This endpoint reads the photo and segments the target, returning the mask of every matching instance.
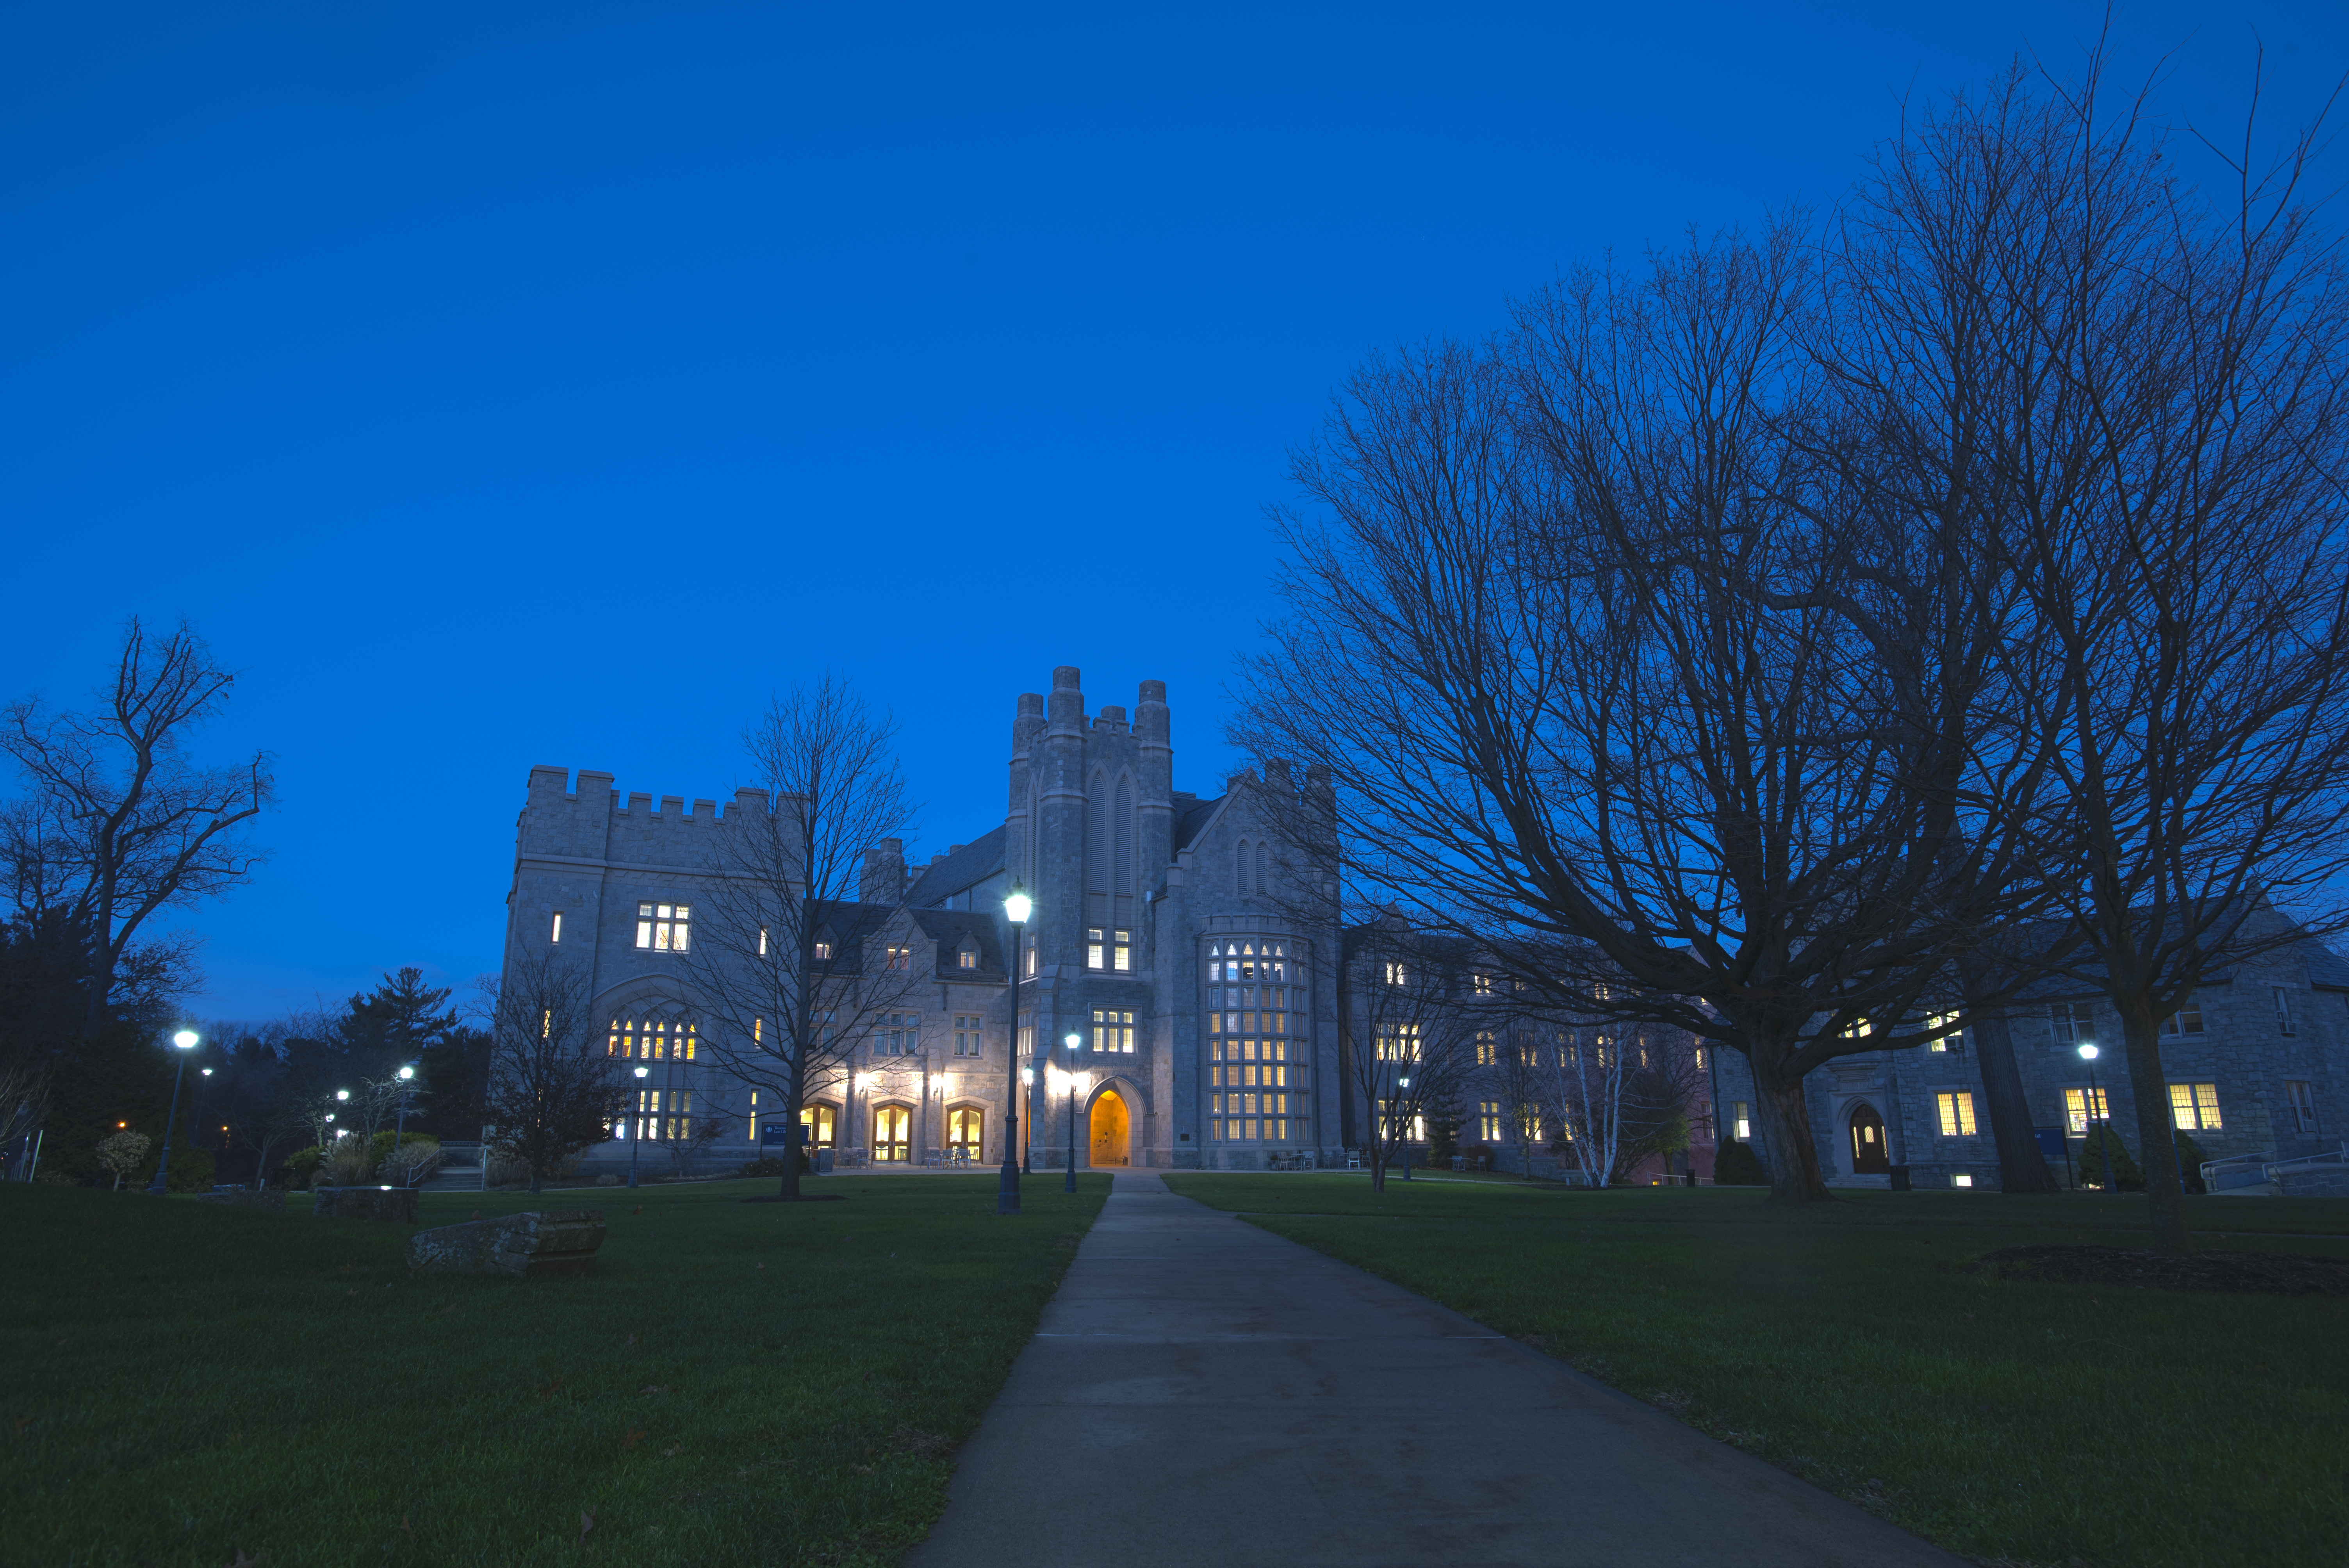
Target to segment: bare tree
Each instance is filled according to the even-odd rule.
[[[1874,256],[1906,262],[1907,297],[1967,319],[1985,362],[1970,372],[2009,519],[2004,539],[2049,655],[2016,688],[2024,732],[2044,741],[2062,789],[2024,835],[2060,921],[2013,934],[1999,954],[2024,974],[2060,975],[2101,992],[2119,1021],[2158,1249],[2182,1253],[2189,1243],[2158,1028],[2204,982],[2348,923],[2338,881],[2349,865],[2349,544],[2342,525],[2349,443],[2349,290],[2336,242],[2298,195],[2318,130],[2304,129],[2273,164],[2255,168],[2248,116],[2227,196],[2209,201],[2186,187],[2141,98],[2109,103],[2094,57],[2083,78],[2034,98],[2014,77],[1978,101],[1958,100],[1887,160],[1868,209]]]
[[[881,1013],[905,1003],[926,977],[913,969],[911,924],[904,918],[905,887],[862,885],[868,854],[907,832],[913,814],[895,753],[894,724],[872,715],[861,698],[829,676],[775,701],[742,738],[753,777],[770,795],[771,810],[729,817],[689,952],[678,957],[695,1006],[710,1015],[713,1026],[701,1037],[706,1054],[794,1128],[812,1090],[834,1074],[845,1077],[855,1048]],[[799,1161],[786,1159],[779,1194],[799,1194]]]
[[[93,974],[80,1028],[85,1038],[99,1027],[119,962],[147,921],[162,910],[190,904],[243,883],[262,858],[240,830],[274,798],[265,752],[229,768],[200,769],[184,755],[191,732],[223,709],[234,680],[187,623],[158,641],[134,618],[129,624],[113,680],[94,710],[51,712],[36,697],[12,703],[0,725],[0,744],[24,770],[32,790],[7,820],[7,846],[18,909],[36,913],[63,907],[88,926]]]
[[[1779,1202],[1826,1198],[1804,1108],[1804,1077],[1835,1057],[1926,1040],[1902,1021],[1949,985],[1943,971],[2017,896],[2009,822],[2041,777],[2027,754],[1977,744],[2002,678],[1998,620],[1971,521],[1898,511],[1820,453],[1834,414],[1798,335],[1814,294],[1799,230],[1785,224],[1761,241],[1699,243],[1636,281],[1588,273],[1526,304],[1516,334],[1483,348],[1447,345],[1369,365],[1295,474],[1326,518],[1285,520],[1297,565],[1283,584],[1293,612],[1253,669],[1252,747],[1330,765],[1351,861],[1366,882],[1396,889],[1543,990],[1541,1004],[1669,1026],[1745,1054],[1757,1079]]]
[[[626,1113],[633,1094],[617,1061],[607,1054],[604,1031],[595,1027],[587,982],[574,967],[551,953],[513,959],[503,977],[485,977],[481,998],[494,1042],[486,1105],[497,1129],[488,1147],[527,1166],[533,1193],[578,1152],[610,1139],[614,1123]]]
[[[1364,1118],[1359,1133],[1375,1189],[1382,1193],[1388,1170],[1405,1155],[1409,1145],[1425,1142],[1425,1119],[1454,1103],[1473,1061],[1475,1017],[1464,992],[1465,980],[1459,944],[1413,926],[1399,913],[1391,912],[1345,930],[1340,959],[1340,1055],[1350,1113]]]

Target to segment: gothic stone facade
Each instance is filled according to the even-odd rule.
[[[2349,1073],[2349,965],[2313,941],[2303,941],[2242,965],[2206,986],[2164,1026],[2162,1057],[2175,1121],[2211,1160],[2258,1153],[2283,1161],[2342,1147],[2344,1130],[2333,1109]],[[1806,1080],[1806,1105],[1822,1167],[1831,1185],[1887,1186],[1891,1166],[1905,1166],[1915,1187],[1996,1189],[2001,1181],[1975,1051],[1977,1028],[1969,1028],[1950,1048],[1866,1053],[1832,1061]],[[2095,1095],[2100,1093],[2126,1148],[2139,1155],[2132,1085],[2116,1019],[2092,995],[2050,985],[1988,1026],[2008,1031],[2042,1146],[2059,1181],[2073,1179]],[[1718,1123],[1726,1136],[1752,1139],[1765,1161],[1750,1074],[1737,1053],[1721,1052],[1713,1074]],[[2322,1175],[2287,1181],[2292,1192],[2326,1190],[2339,1179]],[[2082,1042],[2098,1044],[2093,1072],[2078,1048]]]
[[[867,855],[857,928],[868,948],[905,945],[921,985],[856,1042],[852,1058],[809,1090],[806,1119],[816,1142],[885,1162],[998,1161],[1007,1100],[1025,1067],[1019,1142],[1037,1168],[1079,1165],[1257,1169],[1285,1154],[1340,1154],[1334,920],[1315,918],[1281,835],[1317,812],[1318,777],[1297,782],[1280,762],[1233,777],[1213,799],[1174,789],[1170,719],[1163,682],[1143,682],[1133,714],[1110,705],[1089,716],[1077,668],[1058,668],[1050,693],[1019,696],[1003,824],[909,869],[895,841]],[[698,1161],[713,1170],[752,1158],[762,1120],[752,1092],[710,1062],[674,949],[689,933],[716,842],[742,814],[769,809],[763,790],[740,790],[722,814],[714,800],[618,793],[608,773],[534,768],[518,828],[507,933],[507,964],[555,945],[585,966],[613,1053],[649,1068],[638,1113],[585,1162],[607,1170],[628,1161],[630,1136],[677,1134],[684,1119],[719,1119],[719,1139]],[[1035,901],[1022,955],[1012,954],[1002,901],[1016,880]],[[1009,965],[1023,961],[1017,1022],[1012,1018]]]

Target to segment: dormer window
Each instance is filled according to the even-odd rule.
[[[639,906],[636,942],[636,949],[685,952],[688,945],[689,907],[682,904],[642,903]]]
[[[886,948],[885,968],[894,971],[902,971],[910,969],[911,947],[906,945],[890,944]]]
[[[959,970],[971,971],[978,969],[978,954],[975,947],[967,944],[959,949],[957,954],[957,965]]]
[[[813,958],[820,962],[830,962],[833,955],[833,944],[827,940],[819,939],[813,944]]]

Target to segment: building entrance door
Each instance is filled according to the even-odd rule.
[[[1863,1103],[1851,1113],[1849,1126],[1855,1174],[1889,1173],[1890,1166],[1884,1120],[1872,1106]]]
[[[1104,1090],[1093,1102],[1089,1114],[1091,1163],[1095,1167],[1113,1166],[1122,1167],[1129,1164],[1129,1117],[1124,1101],[1112,1090]]]

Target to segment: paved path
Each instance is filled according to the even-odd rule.
[[[963,1450],[945,1517],[908,1561],[914,1568],[1212,1568],[1334,1564],[1353,1568],[1537,1565],[1959,1568],[1959,1559],[1414,1294],[1168,1191],[1154,1173],[1120,1173],[1107,1204],[979,1430]]]

